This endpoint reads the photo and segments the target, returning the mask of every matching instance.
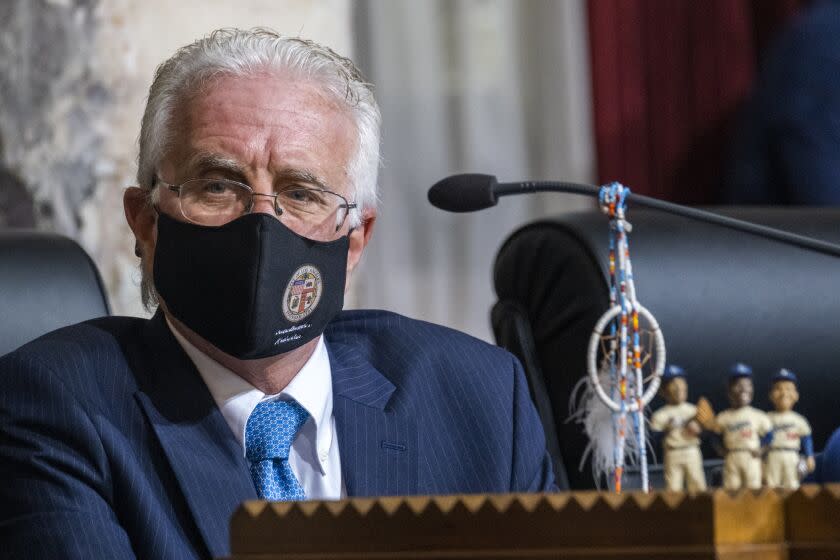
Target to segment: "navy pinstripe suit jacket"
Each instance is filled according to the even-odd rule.
[[[103,318],[55,331],[0,359],[0,557],[41,558],[205,558],[229,554],[229,517],[240,502],[257,497],[243,453],[202,380],[158,313],[153,319]],[[452,330],[380,311],[342,312],[325,332],[334,385],[334,405],[344,479],[349,496],[526,491],[552,490],[553,481],[543,435],[520,365],[509,353]]]

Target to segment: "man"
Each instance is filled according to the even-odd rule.
[[[695,418],[697,411],[697,406],[687,402],[688,390],[685,369],[672,363],[665,370],[662,377],[662,386],[660,393],[667,403],[651,416],[651,430],[665,434],[662,444],[664,455],[664,467],[666,488],[670,491],[684,491],[695,492],[707,490],[699,437],[702,430]]]
[[[753,90],[740,109],[723,178],[727,202],[737,204],[774,205],[837,206],[840,202],[840,166],[837,155],[840,145],[840,52],[837,48],[837,37],[840,32],[840,0],[822,0],[799,4],[807,7],[782,30],[764,52]]]
[[[768,486],[776,488],[795,489],[799,488],[801,476],[799,471],[800,457],[805,456],[805,474],[813,472],[816,467],[810,425],[804,417],[792,410],[799,399],[797,387],[798,380],[795,374],[783,367],[773,378],[769,397],[776,411],[767,413],[773,426],[773,433],[764,463],[764,471],[765,481]]]
[[[724,487],[730,490],[747,489],[760,489],[762,482],[761,454],[762,442],[772,433],[772,426],[769,419],[765,413],[750,406],[752,402],[754,391],[751,368],[747,364],[738,363],[731,368],[728,386],[728,396],[731,407],[721,412],[709,424],[704,427],[721,435],[725,452],[723,475]]]
[[[341,312],[343,293],[371,235],[375,217],[379,113],[370,89],[350,61],[317,44],[264,31],[223,30],[182,49],[159,68],[151,87],[141,129],[138,183],[125,192],[125,213],[142,259],[144,301],[160,306],[153,319],[105,318],[58,330],[0,360],[2,439],[0,443],[0,544],[4,553],[30,558],[202,558],[228,554],[228,520],[244,499],[336,499],[347,496],[550,490],[554,487],[542,433],[520,365],[506,352],[456,332],[381,311]]]

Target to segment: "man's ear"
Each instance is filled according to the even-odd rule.
[[[358,264],[365,248],[370,240],[376,219],[375,211],[367,211],[363,216],[361,225],[355,228],[349,235],[349,244],[346,274],[345,293],[349,288],[352,275],[355,268]]]
[[[153,254],[156,241],[156,223],[157,217],[156,213],[149,203],[150,191],[137,187],[128,187],[124,194],[124,211],[128,224],[135,236],[136,240],[135,251],[140,256]]]

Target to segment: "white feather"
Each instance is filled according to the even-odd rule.
[[[628,413],[625,417],[626,427],[623,448],[617,449],[619,442],[617,426],[620,420],[620,413],[614,413],[601,401],[593,387],[589,376],[585,376],[575,386],[571,394],[569,406],[570,415],[567,421],[573,421],[580,424],[589,441],[583,453],[579,467],[582,471],[586,459],[591,456],[593,478],[600,489],[605,479],[609,488],[613,489],[613,475],[618,462],[623,462],[624,466],[638,464],[639,458],[638,442],[634,429],[633,418]],[[613,385],[608,367],[602,366],[599,372],[599,379],[607,394],[614,394]]]

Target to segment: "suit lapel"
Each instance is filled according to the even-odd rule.
[[[145,412],[171,466],[211,556],[218,557],[229,553],[229,521],[234,511],[243,500],[256,499],[256,493],[241,449],[203,381],[192,363],[172,335],[160,310],[149,324],[145,337],[146,344],[135,356],[136,363],[144,370],[148,381],[135,396]]]
[[[407,495],[417,493],[417,430],[412,417],[394,396],[395,386],[366,360],[352,345],[332,342],[328,338],[327,344],[330,360],[334,391],[334,409],[344,483],[348,496],[368,496]]]

